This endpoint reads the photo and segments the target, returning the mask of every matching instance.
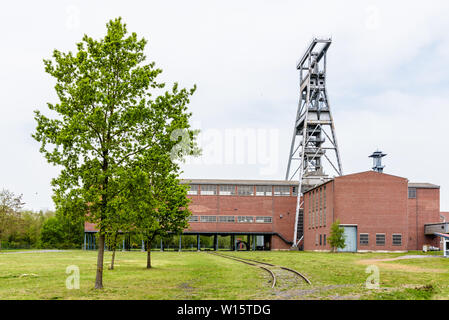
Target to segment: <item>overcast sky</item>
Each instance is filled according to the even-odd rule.
[[[58,174],[58,169],[48,164],[38,150],[40,146],[30,137],[36,126],[32,110],[46,110],[46,102],[56,102],[53,79],[44,72],[42,59],[51,57],[53,48],[64,51],[73,50],[84,34],[97,38],[104,36],[106,21],[121,16],[131,31],[148,40],[147,57],[164,70],[161,79],[169,83],[177,80],[184,87],[199,86],[190,103],[194,126],[202,130],[203,156],[184,165],[184,178],[284,179],[298,99],[298,75],[296,63],[313,37],[332,37],[332,44],[329,50],[327,87],[345,174],[370,170],[372,163],[368,156],[378,148],[388,154],[384,161],[386,173],[405,177],[414,182],[430,182],[441,186],[441,209],[449,211],[449,145],[448,141],[449,97],[449,1],[265,1],[9,1],[2,4],[0,15],[2,42],[0,57],[0,187],[23,194],[27,209],[52,209],[50,180]],[[243,147],[231,139],[234,134],[243,138]]]

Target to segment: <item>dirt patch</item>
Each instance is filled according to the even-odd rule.
[[[357,264],[370,265],[375,265],[386,269],[402,271],[409,272],[416,272],[439,273],[444,273],[448,271],[443,269],[426,268],[415,266],[408,265],[397,263],[388,263],[386,262],[394,261],[411,259],[434,258],[441,258],[438,256],[422,256],[416,255],[414,256],[403,256],[394,258],[374,259],[368,259],[360,260],[356,261]]]

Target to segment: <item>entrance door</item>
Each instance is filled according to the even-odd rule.
[[[357,250],[357,227],[355,226],[343,226],[344,230],[345,243],[346,247],[342,249],[338,249],[339,252],[356,252]]]

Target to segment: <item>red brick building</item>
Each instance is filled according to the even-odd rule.
[[[188,234],[216,236],[232,236],[234,240],[242,236],[249,237],[250,247],[255,248],[256,245],[265,249],[288,249],[292,246],[297,196],[297,182],[264,180],[223,180],[201,179],[182,180],[182,183],[191,185],[188,196],[192,201],[189,207],[192,212],[189,222],[190,226],[183,234]]]
[[[407,179],[387,174],[370,171],[337,177],[327,182],[308,190],[304,195],[304,250],[326,251],[331,249],[327,239],[329,237],[331,224],[338,219],[345,230],[347,247],[340,251],[396,251],[421,250],[424,245],[439,246],[439,238],[424,234],[424,224],[440,222],[439,195],[439,187],[428,183],[409,183]]]
[[[426,183],[411,183],[405,178],[371,171],[336,177],[305,192],[304,207],[299,233],[304,235],[302,243],[304,250],[327,251],[331,249],[328,240],[331,224],[338,219],[345,230],[347,247],[341,251],[396,251],[421,250],[424,245],[439,247],[439,239],[432,234],[424,232],[425,225],[439,223],[445,214],[440,212],[439,186]],[[272,180],[240,180],[188,179],[180,182],[191,186],[187,196],[192,200],[189,207],[192,212],[188,229],[184,230],[183,235],[193,235],[197,237],[197,248],[200,249],[200,236],[214,237],[214,248],[218,248],[218,237],[229,237],[229,249],[290,249],[292,245],[297,197],[297,182]],[[85,223],[85,242],[90,249],[95,244],[96,228],[91,224]]]

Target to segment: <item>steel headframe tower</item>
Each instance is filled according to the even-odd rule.
[[[303,201],[302,196],[304,191],[329,179],[323,169],[324,159],[329,163],[337,175],[343,175],[341,162],[334,125],[326,89],[326,55],[332,39],[318,39],[314,38],[297,65],[300,75],[300,96],[293,133],[286,176],[286,180],[299,179],[298,187],[293,247],[297,247],[303,236]]]

